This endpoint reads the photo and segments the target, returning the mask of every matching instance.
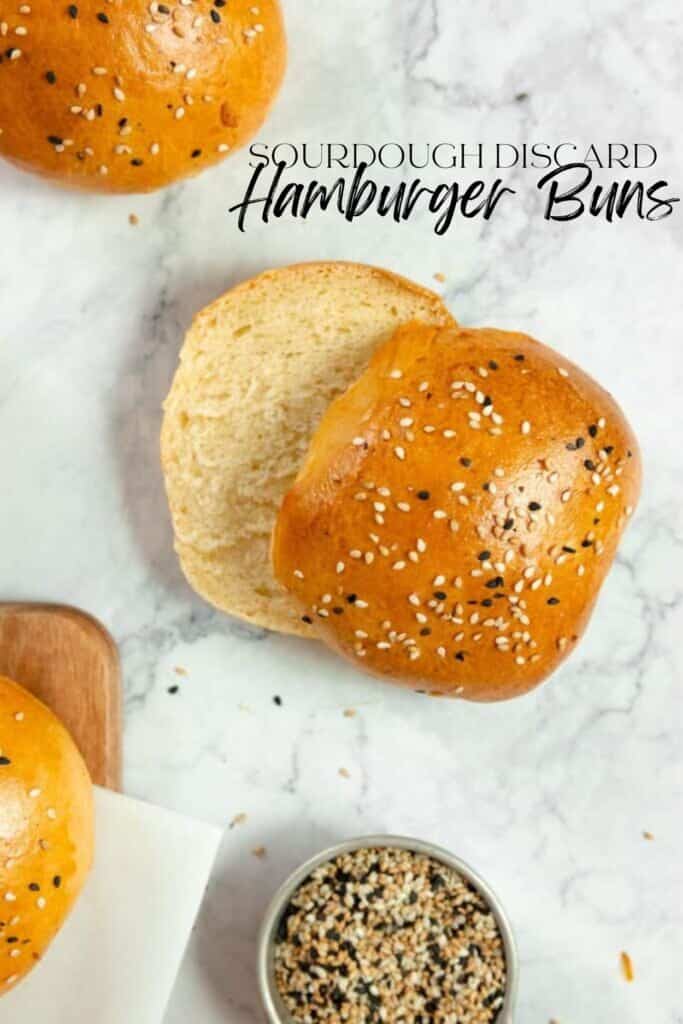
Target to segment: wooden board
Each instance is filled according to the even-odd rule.
[[[95,784],[116,790],[121,789],[121,693],[119,660],[114,640],[99,622],[85,613],[67,606],[0,602],[0,673],[21,684],[51,708],[68,729],[85,760]]]

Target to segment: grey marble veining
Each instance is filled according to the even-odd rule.
[[[261,1019],[255,987],[254,940],[261,911],[287,870],[326,843],[363,831],[404,831],[440,842],[470,861],[500,891],[518,936],[522,966],[519,1024],[682,1023],[683,990],[678,962],[683,886],[680,852],[683,509],[682,458],[682,214],[660,223],[543,223],[529,172],[514,170],[506,179],[521,195],[489,222],[461,221],[442,239],[424,214],[401,226],[369,216],[352,225],[322,214],[303,222],[251,223],[242,235],[227,212],[249,178],[248,155],[243,153],[207,175],[158,195],[106,199],[69,194],[0,166],[0,452],[5,486],[1,504],[3,597],[71,601],[102,617],[121,645],[126,687],[126,786],[135,795],[224,824],[243,811],[247,822],[229,830],[166,1022],[253,1024]],[[270,265],[322,257],[377,262],[443,291],[461,322],[526,330],[569,355],[603,381],[623,404],[641,440],[646,468],[644,497],[579,650],[546,687],[517,702],[487,708],[422,699],[368,681],[314,645],[261,633],[213,612],[188,590],[175,561],[158,460],[160,410],[184,331],[195,311],[231,284]],[[683,188],[683,147],[678,129],[682,88],[680,11],[674,1],[577,0],[572,5],[497,2],[288,0],[286,7],[293,56],[286,86],[261,142],[293,141],[652,142],[660,150],[662,174]],[[637,981],[627,986],[618,969],[621,949],[633,956]],[[250,854],[260,844],[269,850],[265,861]]]

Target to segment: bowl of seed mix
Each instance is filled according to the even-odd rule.
[[[268,909],[259,940],[259,978],[263,1002],[272,1024],[511,1024],[517,977],[517,958],[510,926],[495,894],[467,865],[443,849],[408,837],[368,836],[340,844],[309,860],[284,883]]]

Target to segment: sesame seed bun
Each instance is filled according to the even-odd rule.
[[[4,994],[26,976],[40,960],[69,913],[80,892],[91,865],[93,853],[93,815],[92,788],[85,764],[66,730],[48,708],[15,683],[0,676],[0,902],[0,995]]]
[[[179,367],[166,403],[162,435],[162,461],[175,532],[175,544],[185,575],[196,590],[218,608],[262,627],[311,636],[293,602],[275,581],[270,560],[270,538],[281,500],[293,483],[313,435],[330,402],[347,388],[366,367],[372,354],[400,324],[416,318],[432,324],[453,324],[452,318],[438,296],[384,270],[350,263],[313,263],[270,271],[233,289],[198,315],[183,345]]]
[[[143,0],[80,0],[76,3],[19,3],[0,17],[0,154],[23,168],[72,186],[99,191],[136,192],[154,190],[210,166],[241,146],[259,130],[279,88],[285,69],[286,43],[279,0],[178,0],[156,3]]]
[[[413,324],[401,327],[375,355],[367,371],[327,410],[294,487],[285,496],[273,536],[274,574],[299,605],[301,617],[317,635],[364,670],[422,691],[480,701],[508,699],[532,689],[548,676],[572,650],[582,634],[640,491],[640,460],[635,437],[613,398],[570,361],[524,335],[489,329],[434,328]]]

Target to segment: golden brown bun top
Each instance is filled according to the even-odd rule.
[[[104,191],[135,192],[155,189],[207,167],[245,143],[259,129],[282,81],[286,57],[286,44],[279,0],[171,0],[156,4],[145,0],[78,0],[73,5],[59,0],[32,0],[24,6],[18,1],[0,12],[0,24],[6,25],[0,43],[0,154],[21,166],[73,186]]]
[[[635,438],[615,401],[577,366],[527,336],[490,329],[440,329],[412,323],[403,327],[377,352],[364,376],[329,408],[294,487],[285,497],[273,536],[275,576],[299,602],[303,618],[318,635],[365,670],[425,691],[477,700],[506,699],[531,689],[552,672],[582,634],[625,524],[636,503],[640,486],[640,460]]]
[[[93,821],[92,788],[86,767],[71,738],[52,712],[21,687],[0,675],[0,996],[10,989],[34,967],[61,926],[81,890],[93,859]]]

